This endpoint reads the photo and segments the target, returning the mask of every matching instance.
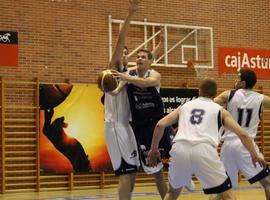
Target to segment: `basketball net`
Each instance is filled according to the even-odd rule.
[[[208,68],[202,65],[205,65],[209,63],[209,61],[207,60],[189,60],[187,63],[187,67],[190,69],[194,70],[196,74],[197,79],[201,80],[207,77]]]

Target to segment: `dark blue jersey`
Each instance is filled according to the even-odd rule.
[[[142,88],[130,83],[129,82],[127,89],[128,96],[132,115],[132,119],[134,124],[144,124],[149,122],[150,121],[155,121],[161,119],[164,115],[164,106],[160,95],[156,88],[157,87],[152,87]],[[132,76],[137,76],[137,70],[135,69],[136,70],[132,70],[128,73]],[[147,73],[146,77],[150,77],[150,70],[148,70]]]
[[[146,161],[147,153],[151,147],[152,138],[155,127],[157,123],[164,115],[164,106],[160,95],[156,87],[150,87],[142,88],[135,85],[129,83],[127,87],[127,92],[129,100],[130,108],[132,117],[133,127],[134,133],[137,141],[140,157],[145,166],[147,165]],[[160,141],[159,146],[165,152],[161,153],[166,157],[168,157],[171,147],[171,143],[174,136],[174,132],[171,127],[167,127],[164,132],[164,134]],[[132,76],[137,76],[137,70],[132,70],[128,73]],[[146,74],[145,78],[150,76],[151,70],[148,70]]]

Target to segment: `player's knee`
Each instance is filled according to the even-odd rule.
[[[213,194],[209,196],[209,200],[222,200],[222,198],[221,194]]]
[[[225,200],[236,200],[235,194],[234,193],[232,189],[230,189],[226,191],[221,193],[222,199]]]
[[[119,186],[120,184],[119,190],[123,190],[121,189],[132,192],[135,184],[135,178],[136,174],[134,173],[129,173],[131,174],[126,174],[120,175],[119,182]]]
[[[163,171],[161,170],[157,172],[152,175],[156,178],[154,179],[158,180],[163,179]]]
[[[266,189],[269,191],[270,191],[270,176],[268,176],[266,177],[261,180],[260,181],[261,185]]]
[[[181,192],[182,191],[182,187],[176,189],[174,188],[170,185],[169,184],[169,188],[167,194],[168,192],[169,196],[173,197],[173,199],[177,199],[177,198]]]

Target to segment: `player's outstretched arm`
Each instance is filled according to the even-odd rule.
[[[118,70],[117,69],[122,65],[122,57],[125,43],[125,39],[128,31],[128,29],[132,15],[139,9],[139,0],[129,0],[129,10],[124,22],[119,33],[119,35],[117,41],[116,46],[113,53],[111,60],[109,64],[109,68]]]
[[[156,166],[157,164],[157,160],[160,160],[160,153],[158,147],[160,141],[164,133],[164,129],[168,126],[169,126],[177,122],[178,120],[180,109],[180,107],[178,107],[178,108],[160,120],[157,124],[154,130],[152,141],[151,148],[148,154],[147,160],[149,165],[152,166]]]
[[[225,104],[229,101],[228,100],[230,92],[228,89],[227,91],[225,91],[220,94],[216,97],[214,98],[214,102],[218,103],[218,104],[223,106]]]
[[[259,157],[255,150],[254,145],[252,140],[249,136],[244,129],[242,129],[239,125],[233,118],[229,112],[222,108],[221,110],[223,122],[224,126],[231,131],[237,135],[240,139],[243,144],[249,152],[251,155],[254,166],[256,167],[256,163],[257,163],[263,167],[266,167],[266,163],[263,159]]]
[[[146,78],[142,78],[133,76],[129,76],[128,74],[124,73],[120,73],[116,71],[112,71],[115,77],[119,78],[124,81],[126,81],[133,84],[143,88],[146,87],[155,87],[160,85],[160,83],[161,75],[156,71],[153,72],[150,76]]]

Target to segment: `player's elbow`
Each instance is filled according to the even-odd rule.
[[[155,87],[159,86],[159,82],[155,81],[146,81],[143,83],[143,87]]]
[[[163,121],[165,120],[160,120],[156,125],[156,129],[161,130],[165,129],[166,125],[167,124]]]

